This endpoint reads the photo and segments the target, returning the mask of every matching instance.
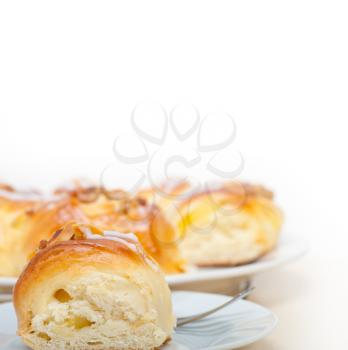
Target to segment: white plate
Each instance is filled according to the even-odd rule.
[[[199,287],[199,283],[204,283],[213,280],[220,280],[252,275],[290,262],[302,256],[307,251],[307,243],[303,238],[290,235],[284,235],[280,241],[277,248],[256,262],[235,267],[205,268],[198,268],[188,272],[181,274],[167,276],[166,278],[170,286],[176,288],[188,283],[194,283]],[[0,288],[12,288],[16,282],[16,278],[0,277]]]
[[[252,343],[264,337],[271,332],[276,325],[277,321],[276,317],[268,310],[256,304],[244,300],[229,306],[204,320],[183,326],[176,330],[173,339],[170,343],[163,347],[163,350],[229,350],[238,348]],[[221,304],[230,298],[223,295],[182,291],[173,293],[173,302],[175,314],[179,317],[185,316],[206,310]],[[28,350],[28,348],[22,344],[20,338],[16,336],[16,319],[12,303],[0,304],[0,350]]]

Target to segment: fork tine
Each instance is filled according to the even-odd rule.
[[[215,308],[211,310],[195,315],[179,318],[177,320],[177,327],[179,327],[192,322],[200,320],[224,308],[225,307],[242,299],[249,295],[255,288],[251,286],[249,286],[241,292],[235,296],[233,296],[230,300]]]

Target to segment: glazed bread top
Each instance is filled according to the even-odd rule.
[[[39,242],[44,239],[48,239],[56,230],[66,223],[72,220],[80,222],[87,222],[85,217],[79,208],[72,204],[68,198],[62,198],[54,196],[50,197],[46,197],[34,192],[18,192],[8,186],[0,188],[0,276],[18,276],[27,262],[29,254],[37,248]]]
[[[139,196],[132,196],[128,193],[120,189],[107,190],[101,187],[91,185],[81,184],[77,182],[72,185],[58,189],[55,193],[62,194],[66,194],[71,198],[72,202],[77,203],[78,207],[92,224],[105,229],[110,229],[117,230],[121,232],[132,232],[136,234],[146,252],[152,256],[166,273],[176,273],[183,272],[185,268],[185,262],[181,257],[178,248],[178,242],[177,231],[165,216],[160,208],[156,205]]]
[[[166,216],[176,228],[178,236],[185,242],[188,231],[204,232],[215,232],[214,227],[226,225],[223,229],[226,233],[233,233],[234,225],[238,223],[238,229],[246,229],[253,226],[257,232],[255,242],[264,246],[264,251],[270,250],[275,244],[277,235],[272,235],[272,239],[269,239],[269,232],[279,232],[283,219],[282,213],[273,200],[273,193],[263,186],[240,182],[207,183],[203,186],[195,186],[187,181],[178,179],[165,182],[161,186],[141,191],[138,196],[161,207]],[[200,239],[207,239],[207,235],[199,235]],[[231,225],[231,219],[235,224]]]
[[[111,229],[126,233],[132,232],[136,234],[147,253],[155,259],[166,273],[182,272],[183,268],[183,261],[180,257],[177,248],[175,238],[175,231],[156,206],[148,204],[144,199],[127,197],[119,198],[111,198],[100,192],[98,188],[91,189],[87,188],[78,191],[57,191],[53,196],[45,197],[36,193],[28,193],[18,192],[8,186],[3,185],[0,189],[0,276],[18,276],[27,262],[29,254],[36,248],[41,240],[48,240],[54,232],[70,221],[93,224],[103,229]],[[80,193],[93,193],[98,190],[98,195],[91,200],[86,194],[83,198]]]

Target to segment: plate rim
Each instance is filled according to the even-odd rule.
[[[247,346],[256,342],[266,337],[273,332],[279,323],[279,319],[275,313],[270,309],[266,307],[255,302],[244,299],[237,302],[239,303],[246,304],[267,311],[269,315],[272,319],[272,324],[266,329],[259,334],[254,336],[247,340],[241,340],[232,344],[233,347],[231,348],[231,344],[225,344],[209,347],[202,348],[202,350],[228,350],[237,349],[241,347]],[[230,296],[223,294],[206,292],[202,292],[186,290],[179,290],[175,291],[172,291],[172,294],[179,294],[184,293],[206,295],[211,295],[225,298],[230,300]]]

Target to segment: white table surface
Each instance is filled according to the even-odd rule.
[[[310,253],[306,257],[295,263],[276,270],[265,273],[256,277],[254,281],[257,289],[250,299],[271,309],[279,317],[279,323],[274,332],[265,339],[242,349],[246,350],[301,350],[348,349],[348,303],[347,299],[348,293],[348,259],[343,257],[334,257],[332,253],[326,258]]]

